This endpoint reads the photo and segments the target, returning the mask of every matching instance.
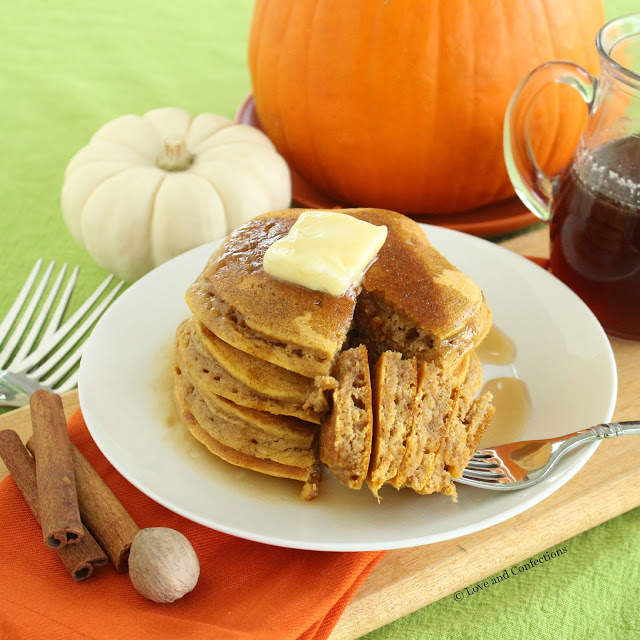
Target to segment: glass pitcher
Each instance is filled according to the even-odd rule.
[[[640,340],[640,14],[617,18],[604,26],[597,35],[596,44],[601,64],[600,75],[597,79],[580,66],[564,61],[549,62],[535,69],[515,91],[506,113],[504,128],[504,149],[506,166],[512,183],[519,197],[534,214],[551,225],[551,271],[575,291],[594,312],[609,334]],[[568,167],[556,176],[547,176],[537,163],[531,148],[527,125],[528,114],[536,98],[551,83],[563,83],[576,89],[588,106],[587,123]]]

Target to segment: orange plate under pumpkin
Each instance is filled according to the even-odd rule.
[[[540,222],[524,205],[518,197],[484,206],[475,209],[453,214],[439,215],[412,215],[411,217],[421,222],[453,229],[482,237],[487,237],[518,230]],[[293,198],[294,202],[304,207],[325,209],[340,208],[346,204],[337,202],[318,190],[295,171],[291,169]],[[262,130],[256,111],[252,94],[249,94],[241,104],[234,119],[237,123],[250,125]]]

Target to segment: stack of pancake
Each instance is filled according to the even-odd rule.
[[[462,473],[493,413],[490,395],[472,400],[481,383],[481,369],[473,351],[491,328],[491,314],[480,289],[433,248],[418,225],[402,215],[378,209],[341,210],[346,214],[388,228],[387,240],[359,286],[340,298],[274,279],[262,269],[264,253],[271,244],[286,235],[302,211],[293,209],[261,215],[233,232],[211,258],[185,297],[193,316],[178,328],[175,346],[175,392],[190,432],[215,454],[233,464],[272,475],[303,480],[302,498],[316,496],[321,461],[341,483],[358,490],[366,480],[374,495],[386,483],[424,493],[439,491],[456,496],[452,480]]]

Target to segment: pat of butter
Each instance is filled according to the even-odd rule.
[[[287,235],[273,243],[266,251],[263,260],[263,266],[266,273],[275,278],[311,289],[328,293],[334,296],[344,295],[350,288],[359,284],[367,267],[375,257],[386,240],[387,227],[374,225],[345,214],[332,211],[313,210],[302,213]]]

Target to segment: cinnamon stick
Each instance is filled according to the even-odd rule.
[[[44,390],[39,390],[30,395],[31,416],[35,447],[40,453],[36,461],[36,472],[40,518],[45,545],[54,548],[62,547],[69,543],[74,543],[81,539],[83,532],[77,497],[74,470],[66,422],[61,397]]]
[[[35,463],[22,443],[17,433],[12,430],[2,430],[0,434],[0,455],[13,479],[21,492],[35,519],[39,522],[39,511]],[[94,567],[105,565],[107,558],[91,534],[85,529],[81,540],[75,544],[57,548],[55,550],[63,564],[74,580],[79,581],[86,579],[92,574]]]
[[[74,467],[78,500],[82,520],[95,537],[118,572],[125,573],[128,569],[128,560],[131,544],[139,529],[134,520],[95,470],[78,449],[71,442],[71,451]],[[37,458],[38,454],[32,438],[27,443],[27,449]]]

